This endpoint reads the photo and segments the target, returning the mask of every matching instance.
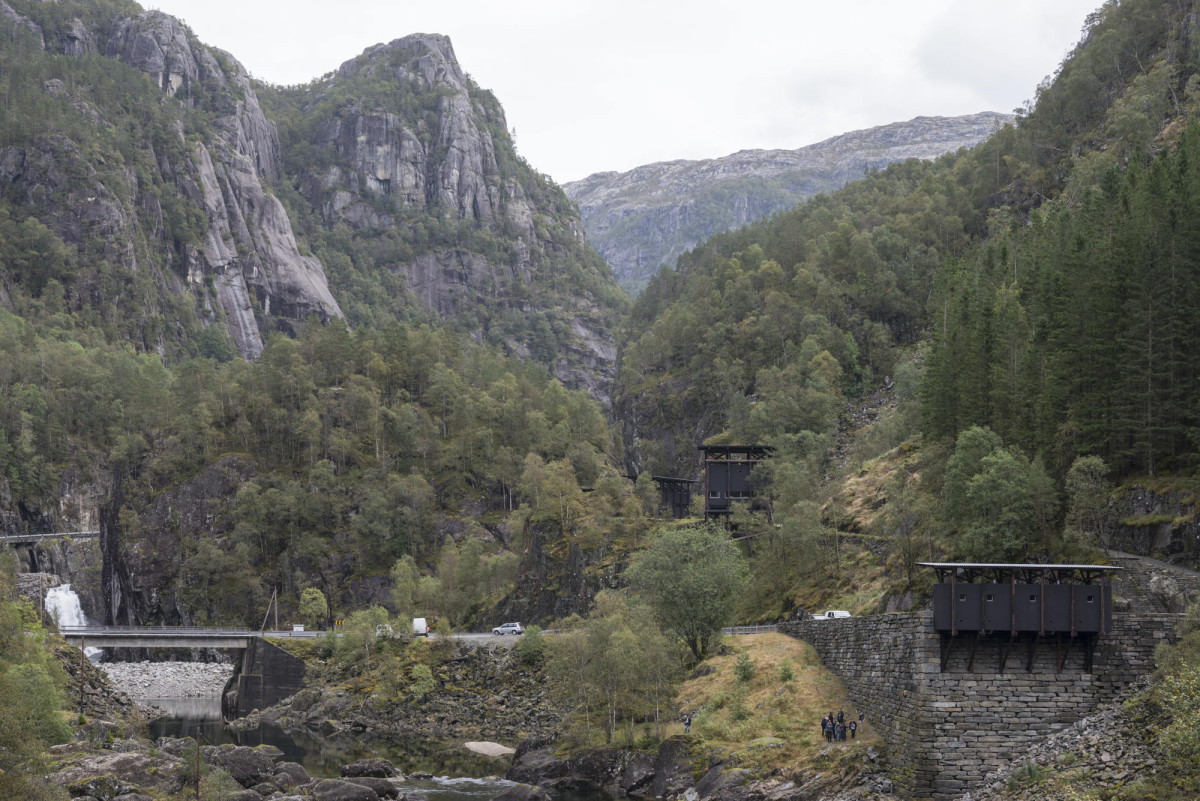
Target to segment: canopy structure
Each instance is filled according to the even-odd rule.
[[[1122,568],[1114,566],[1070,564],[961,563],[919,562],[919,566],[932,568],[937,574],[939,583],[971,583],[975,582],[1035,584],[1092,584]]]
[[[922,562],[917,564],[934,569],[939,579],[933,590],[933,623],[942,640],[941,669],[946,671],[955,643],[963,635],[970,639],[966,670],[973,672],[979,646],[991,642],[998,647],[998,672],[1004,672],[1010,648],[1022,639],[1027,643],[1026,670],[1033,671],[1038,641],[1044,638],[1053,638],[1056,652],[1056,670],[1061,673],[1071,642],[1082,645],[1085,672],[1091,672],[1096,638],[1113,631],[1111,575],[1120,568],[1114,566],[1067,564],[965,563]]]

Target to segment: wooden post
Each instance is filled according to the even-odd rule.
[[[85,664],[87,660],[85,649],[85,639],[81,636],[80,649],[79,686],[79,715],[83,717],[85,706]]]

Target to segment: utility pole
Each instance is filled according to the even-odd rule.
[[[195,740],[195,757],[194,780],[195,798],[199,801],[200,797],[200,737],[199,730],[197,730]]]
[[[275,629],[278,630],[278,618],[277,595],[277,588],[273,588],[272,596],[265,614],[263,622],[260,630],[265,632],[266,622],[270,618],[272,607],[274,607],[275,617]]]

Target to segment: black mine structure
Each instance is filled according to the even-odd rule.
[[[944,672],[955,647],[969,647],[968,670],[972,670],[979,644],[994,640],[999,647],[997,672],[1004,673],[1013,647],[1025,646],[1025,671],[1031,671],[1037,646],[1054,646],[1059,673],[1072,645],[1083,650],[1085,671],[1090,673],[1097,639],[1113,631],[1112,590],[1109,578],[1119,567],[1092,565],[959,563],[917,563],[933,569],[939,577],[933,595],[933,624],[941,639],[941,668]]]
[[[699,480],[653,475],[652,479],[657,485],[659,490],[661,507],[669,512],[674,519],[682,519],[688,517],[690,508],[693,485],[700,483]]]
[[[750,503],[752,509],[765,509],[769,516],[770,510],[764,499],[756,498],[751,482],[752,470],[768,458],[774,448],[758,445],[730,445],[726,446],[699,446],[704,455],[705,471],[704,485],[705,497],[704,519],[720,518],[725,520],[731,515],[735,503]]]

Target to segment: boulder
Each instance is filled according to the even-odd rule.
[[[299,786],[311,783],[312,779],[309,775],[304,767],[298,763],[292,762],[283,762],[275,765],[275,772],[272,776],[277,782],[285,776],[289,777],[292,782],[292,786]]]
[[[400,789],[388,779],[372,777],[354,777],[343,779],[344,781],[372,789],[382,799],[395,799],[400,797]]]
[[[654,777],[650,789],[653,796],[659,798],[678,795],[695,785],[695,758],[691,753],[692,742],[689,737],[675,736],[662,743],[653,766]]]
[[[364,759],[341,767],[341,773],[342,777],[361,777],[390,778],[400,776],[399,772],[390,761],[383,759]]]
[[[524,784],[516,784],[492,798],[491,801],[551,801],[551,795],[543,788]]]
[[[718,765],[709,770],[695,787],[696,793],[707,801],[740,801],[746,797],[745,786],[752,779],[750,771],[744,769],[724,770]]]
[[[275,771],[274,761],[268,753],[255,748],[230,745],[208,746],[201,749],[202,757],[207,764],[226,770],[241,786],[248,788],[267,782]]]
[[[68,785],[66,789],[73,798],[88,797],[98,799],[102,801],[111,801],[120,796],[137,792],[138,788],[110,774],[105,774],[81,779]]]
[[[250,789],[244,789],[223,796],[221,801],[261,801],[265,796],[257,791]]]
[[[154,788],[161,790],[166,794],[175,793],[183,786],[183,764],[181,760],[166,754],[103,752],[68,764],[55,773],[47,775],[47,782],[52,785],[66,788],[74,797],[91,796],[107,801],[118,796]],[[120,782],[104,791],[107,795],[96,791],[109,786],[101,779],[114,780],[120,776]]]
[[[373,789],[344,780],[330,779],[325,779],[317,782],[311,789],[311,796],[318,801],[379,801],[379,796]]]

